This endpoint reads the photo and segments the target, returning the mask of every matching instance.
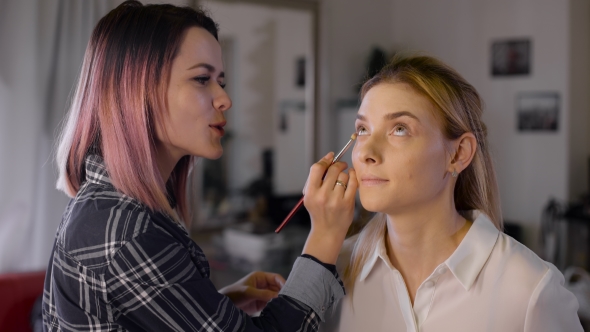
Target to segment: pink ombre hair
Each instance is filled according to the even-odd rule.
[[[187,7],[178,7],[170,5],[143,5],[137,1],[126,1],[100,20],[94,30],[86,50],[80,76],[70,108],[66,123],[61,134],[57,155],[59,174],[57,188],[72,197],[76,195],[85,177],[85,158],[89,153],[102,156],[111,181],[117,190],[140,201],[151,210],[173,214],[169,199],[174,198],[180,218],[189,222],[190,214],[186,190],[189,173],[194,157],[186,155],[178,162],[165,184],[156,164],[155,125],[161,123],[167,109],[166,95],[171,66],[187,29],[194,26],[206,29],[217,39],[217,24],[202,11]]]

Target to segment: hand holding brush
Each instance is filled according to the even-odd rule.
[[[356,138],[356,134],[352,134],[351,139],[334,159],[332,151],[311,167],[309,177],[304,191],[304,195],[298,204],[291,212],[275,232],[279,232],[303,203],[311,216],[312,227],[303,252],[313,256],[326,263],[335,263],[342,243],[353,218],[356,191],[358,187],[355,170],[351,168],[348,175],[344,171],[347,167],[346,163],[338,161]]]

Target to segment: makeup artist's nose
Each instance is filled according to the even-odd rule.
[[[227,93],[223,88],[219,87],[216,92],[216,95],[214,96],[213,103],[214,108],[218,110],[223,112],[231,108],[232,104],[231,99],[230,99],[228,94]]]
[[[364,139],[358,141],[354,148],[353,153],[353,158],[362,163],[367,164],[378,164],[382,162],[382,157],[379,151],[382,151],[379,147],[380,143],[376,139],[371,136],[369,136]]]

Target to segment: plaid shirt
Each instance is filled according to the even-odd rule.
[[[271,300],[259,317],[253,318],[235,307],[227,297],[219,293],[209,279],[209,265],[202,251],[190,238],[185,228],[164,214],[152,212],[136,200],[116,191],[110,181],[101,157],[93,155],[86,158],[85,175],[86,179],[75,197],[69,202],[58,230],[46,277],[43,300],[43,318],[45,331],[245,331],[316,331],[326,309],[344,295],[339,277],[311,259],[299,257],[278,298]]]

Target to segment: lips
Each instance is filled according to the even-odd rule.
[[[376,176],[370,175],[365,175],[361,177],[361,184],[365,186],[376,186],[384,184],[390,181]]]
[[[208,126],[216,131],[216,132],[222,136],[223,136],[225,132],[223,127],[226,125],[227,121],[223,121],[218,123],[212,124],[211,124]]]

